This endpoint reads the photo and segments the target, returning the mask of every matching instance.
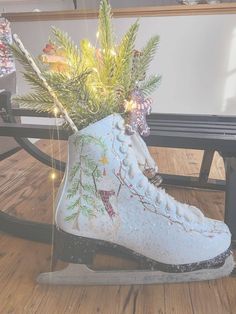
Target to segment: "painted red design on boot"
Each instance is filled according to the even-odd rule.
[[[115,215],[115,213],[109,199],[111,197],[109,196],[115,195],[115,193],[112,189],[112,191],[106,191],[100,190],[98,191],[102,200],[106,210],[110,217],[113,218]]]

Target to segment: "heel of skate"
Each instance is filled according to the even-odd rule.
[[[82,237],[78,237],[71,234],[66,233],[60,230],[55,228],[54,239],[54,258],[70,263],[81,264],[91,265],[96,254],[97,249],[95,244]]]

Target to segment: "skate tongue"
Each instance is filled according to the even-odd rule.
[[[188,210],[189,210],[193,213],[200,219],[202,220],[204,217],[204,215],[201,211],[201,210],[194,206],[190,205],[190,206],[186,204],[188,208]]]
[[[204,218],[204,216],[202,212],[197,207],[186,204],[184,204],[178,203],[178,207],[182,209],[182,212],[185,219],[190,222],[201,223]]]

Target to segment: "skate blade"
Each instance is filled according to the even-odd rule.
[[[40,284],[67,285],[123,285],[146,284],[177,283],[182,282],[197,281],[210,280],[222,277],[229,276],[233,270],[235,265],[232,254],[226,260],[222,267],[213,269],[206,269],[185,273],[167,273],[159,271],[134,270],[130,271],[129,270],[119,271],[96,271],[89,269],[86,265],[80,264],[70,264],[63,270],[53,272],[43,273],[38,276],[37,281]]]

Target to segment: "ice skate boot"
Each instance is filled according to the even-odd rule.
[[[204,217],[200,210],[194,207],[177,202],[162,189],[153,185],[142,172],[137,161],[132,145],[131,140],[119,126],[123,119],[118,115],[114,114],[83,129],[69,138],[69,146],[67,168],[57,198],[54,254],[57,258],[70,264],[65,270],[41,274],[38,278],[38,283],[65,284],[102,284],[144,284],[207,280],[229,275],[234,267],[233,255],[230,249],[231,235],[227,226],[222,222]],[[96,253],[108,254],[116,256],[127,257],[142,265],[143,270],[101,271],[95,271],[91,269]]]

